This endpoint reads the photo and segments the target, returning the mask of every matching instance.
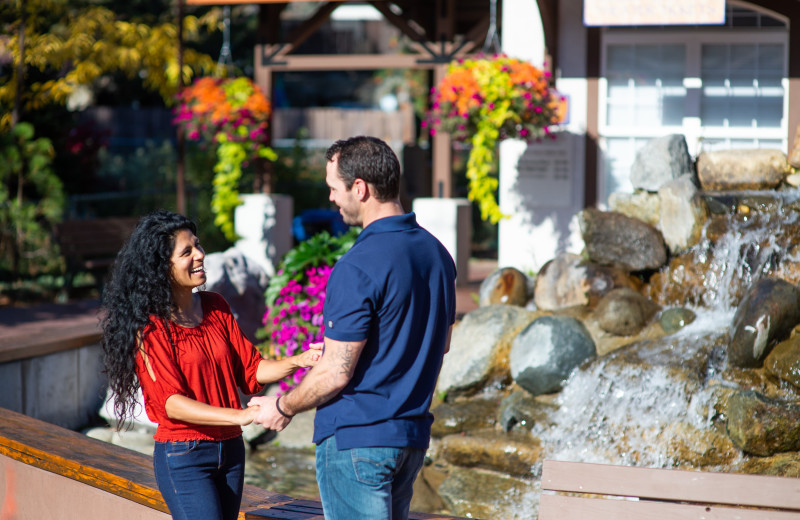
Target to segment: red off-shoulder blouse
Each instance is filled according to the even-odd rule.
[[[161,442],[195,440],[225,440],[242,434],[241,426],[216,426],[198,425],[171,419],[166,415],[165,406],[167,398],[176,393],[210,405],[229,408],[242,408],[237,388],[247,395],[258,393],[264,387],[256,381],[257,368],[262,357],[252,343],[244,337],[226,301],[221,295],[211,292],[200,292],[203,311],[203,321],[193,328],[181,327],[170,321],[169,333],[161,320],[153,317],[145,329],[143,343],[155,380],[150,375],[140,352],[136,357],[136,370],[143,392],[146,412],[150,420],[158,424],[154,439]],[[172,334],[176,347],[174,351],[167,334]]]

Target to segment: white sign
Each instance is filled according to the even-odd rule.
[[[725,0],[584,0],[584,25],[589,26],[605,26],[664,25],[717,25],[725,23]]]
[[[574,173],[569,143],[567,139],[544,143],[531,143],[520,157],[517,164],[518,175],[516,181],[516,190],[523,195],[529,205],[536,207],[566,207],[571,205]]]

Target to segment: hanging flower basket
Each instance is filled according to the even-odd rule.
[[[176,109],[174,122],[182,126],[188,139],[210,143],[215,146],[218,160],[215,166],[214,193],[211,204],[215,217],[215,222],[229,240],[234,241],[237,237],[234,230],[233,217],[234,208],[242,203],[238,193],[238,186],[243,167],[248,165],[249,161],[258,159],[275,160],[277,155],[267,146],[268,140],[267,128],[271,108],[268,100],[259,87],[246,77],[228,78],[203,77],[198,79],[179,94],[179,104]]]
[[[469,180],[469,198],[479,204],[482,218],[496,224],[503,217],[494,195],[499,182],[491,173],[497,141],[508,138],[516,138],[531,141],[553,136],[550,127],[558,123],[562,99],[549,85],[550,74],[535,67],[529,63],[501,54],[451,62],[447,74],[432,91],[431,109],[423,126],[428,126],[432,136],[437,130],[449,133],[454,139],[471,142],[471,149],[467,166],[467,176]]]

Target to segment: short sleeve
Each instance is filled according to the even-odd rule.
[[[361,269],[347,262],[340,260],[334,267],[327,284],[326,289],[325,303],[323,311],[324,325],[324,335],[331,339],[339,341],[359,341],[367,339],[375,310],[378,306],[379,295],[373,283]]]

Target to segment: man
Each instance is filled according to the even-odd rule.
[[[326,182],[330,190],[329,199],[339,207],[345,223],[364,227],[353,247],[336,263],[328,281],[323,314],[325,329],[323,357],[297,387],[281,397],[255,397],[249,403],[262,406],[255,422],[280,432],[296,413],[317,407],[314,435],[318,484],[326,520],[376,519],[407,519],[412,493],[412,485],[421,467],[429,443],[432,418],[429,407],[455,318],[455,267],[449,252],[429,233],[417,225],[414,213],[405,214],[399,200],[400,164],[390,147],[379,139],[363,136],[335,142],[327,151]]]

